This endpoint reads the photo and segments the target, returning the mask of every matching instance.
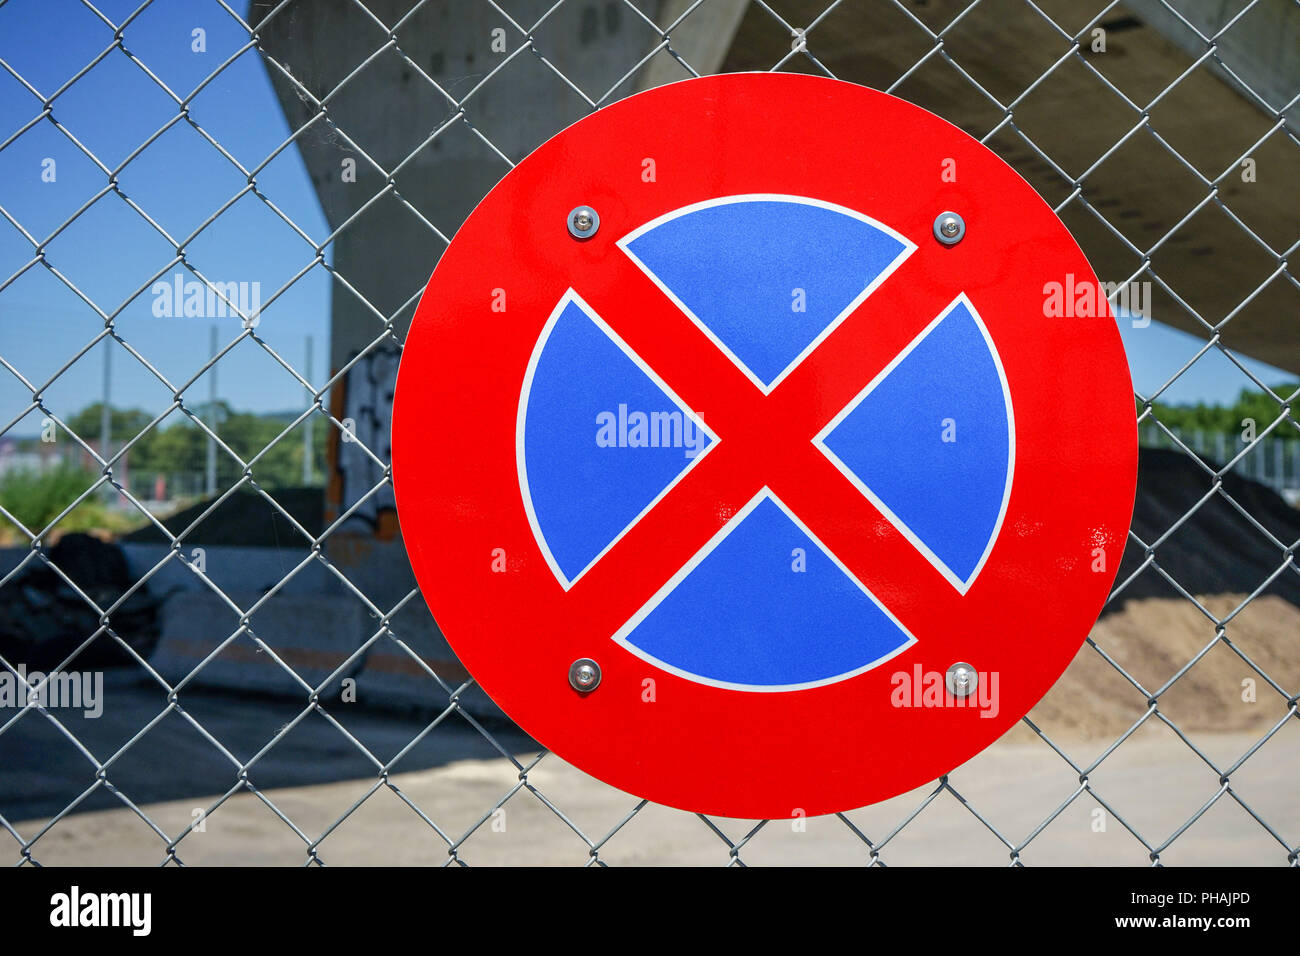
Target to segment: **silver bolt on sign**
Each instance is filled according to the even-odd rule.
[[[594,209],[586,205],[577,207],[571,211],[568,217],[568,229],[572,237],[579,240],[585,240],[594,236],[599,227],[600,221],[599,216]]]
[[[973,666],[964,662],[959,662],[951,666],[947,671],[945,677],[945,683],[948,691],[952,696],[963,698],[973,694],[978,684],[978,674]]]
[[[582,693],[590,693],[599,685],[601,678],[601,672],[599,666],[594,660],[587,658],[577,659],[569,668],[569,682],[574,689]]]
[[[942,213],[936,218],[933,229],[935,237],[938,241],[946,245],[954,245],[962,239],[965,233],[965,223],[961,216],[954,212],[948,211]]]

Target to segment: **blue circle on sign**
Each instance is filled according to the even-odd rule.
[[[698,683],[749,691],[783,691],[829,684],[872,669],[916,642],[904,623],[780,500],[765,487],[612,636],[631,653]],[[557,304],[533,352],[521,395],[517,435],[519,480],[530,525],[551,571],[567,591],[721,440],[572,289]],[[1014,463],[1014,427],[1009,391],[996,349],[972,302],[960,294],[811,441],[961,594],[973,584],[988,557],[1005,517]],[[859,212],[800,196],[731,196],[683,208],[646,224],[619,241],[620,247],[759,389],[768,394],[917,249],[914,243]]]

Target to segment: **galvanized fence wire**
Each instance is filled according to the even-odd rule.
[[[325,543],[366,501],[391,487],[390,462],[354,434],[329,410],[329,392],[367,355],[403,344],[394,323],[419,300],[419,286],[391,314],[373,305],[326,257],[335,241],[381,199],[400,202],[443,247],[449,236],[402,193],[402,184],[419,152],[453,127],[470,131],[500,162],[502,175],[521,157],[506,155],[475,122],[476,97],[518,58],[534,58],[592,111],[606,104],[652,59],[670,58],[684,78],[699,74],[674,45],[710,0],[679,4],[669,22],[658,22],[631,0],[620,0],[625,15],[644,28],[648,50],[608,89],[583,90],[550,58],[542,29],[569,0],[559,0],[532,23],[519,20],[506,3],[487,0],[510,32],[508,51],[469,90],[453,94],[403,50],[404,27],[429,1],[421,0],[396,21],[387,24],[361,0],[349,2],[387,38],[331,89],[310,89],[268,51],[260,35],[293,4],[254,6],[246,19],[225,0],[213,0],[248,38],[193,90],[173,90],[131,48],[129,27],[155,0],[147,0],[119,23],[82,0],[110,37],[99,54],[55,90],[37,88],[0,55],[0,67],[31,96],[32,118],[0,141],[0,154],[41,123],[56,130],[103,175],[102,187],[48,235],[35,234],[2,205],[0,215],[31,244],[31,259],[0,283],[0,295],[30,270],[45,269],[94,312],[104,327],[46,379],[33,378],[2,354],[0,364],[30,395],[30,402],[0,430],[3,437],[34,411],[47,418],[95,463],[100,473],[94,483],[46,527],[27,527],[3,507],[0,513],[30,543],[30,551],[0,582],[0,593],[31,566],[46,566],[87,603],[100,624],[52,673],[67,667],[93,641],[112,640],[157,684],[163,706],[157,716],[112,753],[93,753],[36,695],[51,679],[28,685],[12,660],[0,660],[34,697],[0,725],[1,735],[34,710],[84,756],[89,768],[86,789],[38,829],[24,829],[0,815],[0,825],[16,843],[18,863],[40,865],[40,841],[98,790],[105,789],[148,826],[158,841],[161,864],[184,864],[185,842],[200,822],[169,833],[113,781],[114,766],[166,717],[179,715],[230,763],[230,787],[203,810],[206,819],[238,794],[252,794],[303,842],[305,865],[326,863],[320,846],[370,798],[387,788],[446,845],[446,864],[464,864],[462,846],[511,800],[533,798],[562,821],[585,847],[588,865],[603,865],[602,851],[648,804],[641,800],[606,833],[588,833],[533,782],[532,775],[545,753],[522,762],[461,704],[472,680],[456,685],[438,674],[392,625],[396,614],[422,597],[413,589],[390,608],[378,605],[326,554]],[[889,0],[929,47],[884,89],[893,93],[930,61],[941,61],[964,78],[1000,116],[982,141],[1010,132],[1070,189],[1055,210],[1082,209],[1141,263],[1127,280],[1153,282],[1200,325],[1205,344],[1151,395],[1136,395],[1139,424],[1155,427],[1205,473],[1205,493],[1173,526],[1149,542],[1129,533],[1144,559],[1115,586],[1112,602],[1140,575],[1154,572],[1201,613],[1214,636],[1161,686],[1146,686],[1089,637],[1089,645],[1147,704],[1141,716],[1092,761],[1076,761],[1027,716],[1024,724],[1068,766],[1078,786],[1026,833],[1003,833],[944,777],[887,833],[870,836],[842,813],[845,838],[861,840],[863,862],[884,866],[891,842],[936,800],[954,798],[1004,847],[1012,866],[1048,826],[1084,795],[1105,809],[1142,845],[1154,866],[1181,835],[1224,797],[1240,806],[1277,842],[1279,857],[1296,866],[1300,834],[1279,832],[1233,788],[1233,775],[1297,714],[1297,691],[1272,679],[1226,632],[1236,616],[1281,575],[1300,574],[1294,558],[1298,542],[1280,540],[1224,488],[1223,477],[1273,435],[1300,431],[1290,409],[1297,396],[1276,394],[1222,343],[1223,331],[1273,280],[1300,287],[1288,264],[1300,242],[1276,249],[1234,213],[1219,188],[1258,145],[1275,136],[1300,144],[1286,113],[1300,98],[1271,103],[1222,60],[1218,44],[1261,0],[1246,2],[1213,33],[1203,32],[1168,0],[1162,6],[1204,45],[1188,69],[1147,102],[1135,102],[1082,54],[1091,32],[1121,5],[1103,3],[1081,28],[1066,28],[1032,0],[1023,3],[1059,39],[1060,57],[1015,98],[1002,100],[970,74],[944,43],[952,31],[987,8],[986,0],[973,0],[937,29],[901,0]],[[375,320],[375,338],[322,385],[313,386],[208,276],[186,250],[234,205],[251,194],[303,241],[302,267],[261,305],[265,313],[302,278],[318,269],[330,274],[336,294],[351,297]],[[303,709],[248,761],[241,761],[184,706],[184,693],[207,664],[241,638],[251,640],[300,687]],[[180,562],[238,617],[238,627],[188,676],[172,685],[114,629],[114,615],[170,562]],[[1151,720],[1167,726],[1200,760],[1219,785],[1213,796],[1170,833],[1144,835],[1098,790],[1091,777],[1119,746]],[[172,534],[119,479],[120,463],[142,437],[175,413],[184,416],[238,466],[241,475],[187,529]],[[319,833],[305,832],[255,781],[259,761],[313,713],[328,721],[372,766],[374,778],[364,794]],[[313,686],[256,634],[252,619],[306,568],[323,567],[377,622],[368,638],[323,682]],[[300,536],[308,554],[263,595],[243,608],[183,552],[188,534],[232,495],[252,489]],[[170,544],[169,552],[112,603],[99,604],[50,558],[46,539],[75,506],[109,490],[129,502]],[[1216,762],[1160,708],[1162,696],[1217,644],[1232,652],[1279,697],[1278,721],[1232,763]],[[324,420],[373,462],[381,479],[318,535],[313,535],[257,481],[259,462],[308,418]],[[381,642],[401,649],[439,691],[446,706],[391,760],[374,753],[332,715],[320,693]],[[132,345],[116,322],[125,309],[173,269],[183,268],[245,320],[240,331],[185,381],[171,380]],[[245,460],[183,398],[195,383],[247,338],[312,396],[297,418],[260,451]],[[1160,547],[1211,500],[1224,501],[1277,550],[1277,568],[1227,615],[1215,615],[1160,564]],[[172,394],[172,401],[135,436],[105,455],[46,404],[45,391],[89,352],[108,340],[132,357]],[[518,779],[462,833],[443,827],[436,808],[422,807],[391,779],[405,756],[425,737],[452,720],[468,722],[513,767]],[[1152,405],[1202,356],[1216,351],[1277,403],[1277,415],[1221,466],[1198,454],[1158,418]],[[1226,315],[1200,315],[1154,269],[1151,256],[1202,209],[1215,206],[1277,264],[1271,275]],[[173,235],[120,187],[119,175],[149,146],[179,123],[189,127],[238,172],[245,184],[187,235]],[[97,202],[112,193],[174,250],[174,256],[119,303],[98,303],[71,280],[47,247]],[[1261,138],[1213,178],[1196,169],[1152,124],[1150,111],[1196,70],[1210,63],[1229,76],[1273,123]],[[346,220],[320,239],[308,234],[264,192],[258,178],[275,158],[318,128],[325,128],[378,176],[383,185]],[[260,162],[246,167],[192,116],[189,104],[241,56],[258,57],[308,105],[312,115]],[[388,52],[400,56],[413,75],[445,101],[448,114],[408,156],[386,168],[331,115],[329,105],[370,63]],[[115,166],[103,161],[57,117],[59,98],[110,56],[126,57],[173,102],[176,113]],[[1180,221],[1145,248],[1136,244],[1090,200],[1089,177],[1135,137],[1148,137],[1192,175],[1205,193]],[[1078,64],[1111,92],[1132,126],[1083,172],[1069,174],[1017,124],[1017,109],[1045,80],[1067,64]],[[792,23],[765,0],[752,0],[747,16],[757,10],[790,39],[790,49],[769,67],[834,75],[817,53],[828,19],[844,2],[835,0],[806,22]],[[766,820],[736,835],[702,815],[701,830],[719,839],[719,862],[743,866],[742,851],[763,832]]]

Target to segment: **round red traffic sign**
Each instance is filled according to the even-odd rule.
[[[1102,608],[1124,548],[1136,482],[1136,428],[1129,375],[1117,327],[1086,258],[1053,211],[1010,167],[960,129],[905,101],[848,83],[800,75],[738,74],[683,81],[605,107],[542,144],[488,194],[456,235],[426,288],[404,349],[394,402],[393,477],[402,532],[423,596],[461,661],[502,709],[557,755],[618,788],[676,808],[735,817],[774,818],[841,811],[905,792],[951,770],[993,742],[1036,703],[1068,665]]]

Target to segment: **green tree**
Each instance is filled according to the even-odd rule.
[[[1183,434],[1195,432],[1235,434],[1242,432],[1244,420],[1253,420],[1257,432],[1261,432],[1281,414],[1282,406],[1265,392],[1244,388],[1231,405],[1209,405],[1205,403],[1174,405],[1157,402],[1152,405],[1157,419],[1168,428]],[[1296,392],[1300,385],[1291,383],[1273,387],[1273,391],[1284,399]],[[1293,429],[1277,433],[1281,437],[1300,437]]]
[[[154,417],[147,412],[138,408],[120,409],[110,406],[110,436],[112,441],[121,442],[134,438]],[[88,442],[97,440],[101,433],[102,402],[95,402],[65,420],[66,424],[84,440]]]

